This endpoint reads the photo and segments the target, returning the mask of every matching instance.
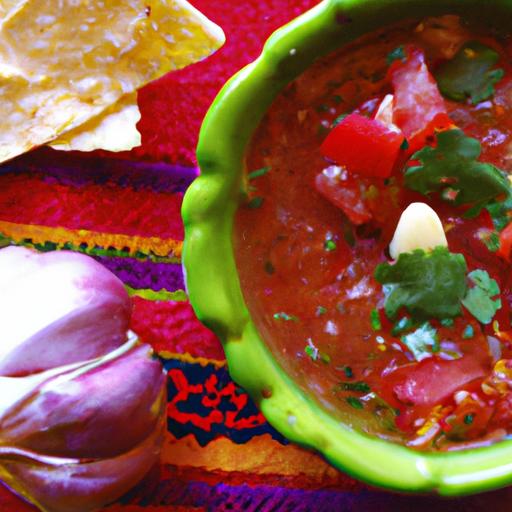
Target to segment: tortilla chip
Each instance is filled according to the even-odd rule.
[[[23,5],[24,2],[19,0],[3,0],[1,1],[0,2],[0,18],[3,19],[8,15],[9,11]]]
[[[0,119],[0,161],[4,161],[57,138],[99,116],[122,98],[166,73],[206,57],[223,44],[224,38],[222,30],[184,0],[27,0],[15,2],[9,0],[0,2],[0,13],[5,13],[0,25],[0,94],[3,105],[3,114]],[[113,132],[107,129],[103,134],[111,138]],[[92,148],[93,143],[85,143],[82,138],[81,144]]]
[[[72,150],[85,151],[91,151],[97,149],[102,149],[114,152],[129,150],[141,144],[141,136],[136,127],[137,122],[141,119],[141,115],[137,103],[137,92],[123,96],[120,100],[110,107],[103,113],[80,126],[63,134],[57,139],[48,144],[55,149],[68,151]]]

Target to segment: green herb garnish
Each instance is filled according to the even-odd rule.
[[[340,124],[349,114],[348,113],[344,113],[335,118],[331,124],[331,125],[333,128]]]
[[[356,409],[363,409],[363,404],[360,399],[350,396],[346,398],[347,403],[351,406]]]
[[[272,169],[269,165],[268,167],[264,167],[253,171],[248,174],[247,176],[249,180],[253,180],[254,179],[262,176],[266,174]]]
[[[499,250],[500,246],[500,240],[499,235],[497,232],[493,231],[485,235],[482,239],[483,242],[489,250],[489,251],[493,252],[497,252]]]
[[[406,57],[403,44],[390,52],[387,56],[386,60],[388,65],[391,65],[394,61],[398,60],[405,61]]]
[[[354,391],[359,392],[366,393],[370,391],[370,386],[366,383],[362,381],[358,381],[356,382],[346,382],[340,383],[339,387],[343,390],[346,391]]]
[[[395,324],[392,329],[391,333],[393,336],[397,336],[413,327],[415,322],[409,317],[401,317]]]
[[[339,370],[342,370],[347,378],[353,378],[354,376],[352,368],[349,366],[344,366],[340,368],[336,368]]]
[[[437,336],[437,331],[429,322],[425,322],[418,328],[414,331],[402,337],[401,341],[406,345],[417,361],[430,357],[433,352],[439,352],[439,344]]]
[[[491,97],[495,93],[494,85],[504,77],[504,69],[493,69],[499,58],[499,54],[491,48],[477,41],[472,41],[465,44],[452,59],[442,64],[434,74],[441,92],[445,96],[456,101],[464,101],[469,97],[472,103],[476,104]]]
[[[316,361],[318,357],[318,350],[317,348],[313,346],[308,344],[304,349],[304,352],[314,361]]]
[[[320,352],[319,355],[321,361],[326,364],[330,364],[331,360],[330,356],[328,354]]]
[[[474,416],[476,416],[472,413],[471,413],[464,415],[464,420],[463,420],[466,425],[470,425],[472,424],[474,420]]]
[[[314,344],[312,340],[308,338],[306,347],[304,348],[304,352],[314,361],[321,360],[323,363],[328,364],[332,361],[329,355],[321,352],[319,350]]]
[[[490,164],[477,161],[481,153],[481,143],[476,139],[467,137],[459,128],[438,133],[436,137],[437,143],[436,147],[427,146],[414,154],[411,159],[421,163],[405,169],[405,185],[409,188],[425,195],[438,191],[443,199],[456,205],[469,204],[477,204],[482,206],[499,196],[510,192],[511,187],[509,182],[498,168]]]
[[[247,204],[248,207],[252,209],[255,209],[260,208],[264,201],[264,198],[259,196],[255,196],[257,197],[252,198]]]
[[[473,337],[474,335],[474,329],[472,325],[468,324],[465,328],[462,335],[463,339],[469,339]]]
[[[497,310],[501,308],[501,298],[494,299],[492,298],[500,294],[500,290],[496,281],[490,277],[486,271],[478,269],[468,273],[469,280],[475,285],[469,289],[462,301],[462,303],[471,314],[480,322],[484,324],[489,324]]]
[[[486,205],[486,208],[489,212],[492,218],[495,229],[500,233],[512,220],[512,194],[509,194],[504,201],[494,201]]]
[[[382,324],[381,322],[379,313],[377,309],[373,309],[370,314],[370,320],[372,329],[377,331],[378,330],[382,329]]]
[[[454,324],[454,320],[450,318],[446,318],[440,320],[441,325],[445,327],[452,327]]]
[[[293,321],[297,322],[299,318],[293,315],[288,315],[287,313],[283,312],[278,312],[273,315],[273,318],[276,320]]]
[[[327,239],[324,243],[324,249],[329,252],[336,250],[337,246],[336,242],[335,241],[331,239]]]
[[[267,274],[271,275],[275,273],[275,268],[271,261],[267,260],[264,264],[264,269]]]
[[[467,288],[466,279],[466,263],[463,255],[450,253],[445,247],[437,247],[429,253],[419,249],[411,252],[400,254],[397,261],[393,265],[386,263],[379,264],[375,271],[375,279],[383,285],[385,297],[385,311],[388,318],[394,319],[399,310],[404,306],[415,318],[434,318],[443,319],[458,316],[461,312],[460,300],[464,297]]]
[[[318,306],[316,309],[316,316],[321,316],[327,313],[327,309],[326,308],[322,306]]]

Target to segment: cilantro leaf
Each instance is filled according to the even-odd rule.
[[[259,196],[254,196],[247,204],[247,206],[251,209],[256,209],[261,207],[264,201],[264,198]]]
[[[420,318],[434,318],[443,319],[461,314],[460,300],[464,297],[467,288],[466,279],[466,263],[463,255],[450,253],[446,247],[436,247],[432,252],[426,253],[420,249],[407,253],[400,254],[396,263],[392,264],[385,263],[378,265],[375,271],[375,280],[384,285],[385,301],[384,307],[387,317],[393,319],[401,308],[405,307],[413,316]]]
[[[391,331],[392,336],[397,336],[406,331],[409,330],[414,327],[415,322],[411,318],[407,317],[404,316],[397,321],[393,327]]]
[[[337,367],[336,370],[339,370],[344,372],[346,377],[349,378],[353,378],[354,376],[352,368],[349,366],[343,366],[341,367]]]
[[[317,317],[323,315],[327,313],[327,309],[323,306],[322,307],[321,305],[316,308],[316,315]]]
[[[484,232],[482,236],[482,241],[486,246],[490,252],[497,252],[500,248],[500,240],[499,235],[496,231],[492,231],[490,232]]]
[[[331,126],[333,128],[335,127],[343,121],[349,114],[350,113],[344,113],[338,116],[332,121]]]
[[[478,269],[469,273],[468,277],[475,286],[469,289],[465,297],[463,298],[462,303],[475,318],[483,324],[487,324],[491,323],[493,317],[497,310],[501,308],[501,298],[493,300],[493,297],[499,295],[500,291],[499,287],[496,281],[490,277],[486,271]]]
[[[364,406],[360,399],[350,396],[346,398],[347,403],[351,406],[356,409],[363,409]]]
[[[324,243],[324,248],[327,252],[331,252],[337,249],[337,245],[335,241],[331,239],[327,239]]]
[[[494,226],[497,231],[502,231],[512,220],[512,194],[509,194],[504,201],[494,201],[488,204],[487,204],[486,208],[489,212],[493,221]]]
[[[433,352],[437,352],[439,349],[439,344],[437,336],[437,331],[429,322],[425,322],[421,326],[411,333],[402,336],[401,340],[408,348],[413,355],[416,361],[420,361],[426,358],[431,357]]]
[[[381,322],[379,313],[377,309],[373,309],[370,314],[370,320],[372,329],[376,331],[382,329],[382,324]]]
[[[313,361],[316,361],[318,358],[318,350],[317,348],[309,344],[305,346],[304,351]]]
[[[247,174],[248,180],[252,180],[265,175],[266,174],[271,170],[271,166],[266,166],[268,167],[263,167],[259,169],[255,170]]]
[[[311,338],[308,338],[307,343],[303,351],[310,357],[313,362],[319,360],[326,364],[328,364],[332,361],[329,355],[319,351],[320,350],[316,347]]]
[[[292,321],[296,322],[299,320],[297,316],[293,315],[290,315],[285,312],[278,312],[273,314],[273,318],[276,320]]]
[[[358,381],[354,382],[344,382],[340,383],[340,389],[347,391],[352,391],[361,392],[365,393],[370,391],[370,386],[366,383],[362,381]]]
[[[475,414],[473,413],[469,413],[464,416],[464,424],[469,425],[471,425],[473,422]]]
[[[437,147],[427,146],[414,154],[411,159],[421,163],[405,169],[405,186],[426,195],[432,192],[440,192],[443,199],[450,201],[455,205],[470,204],[484,204],[500,195],[509,193],[511,188],[510,184],[499,169],[490,164],[476,161],[481,153],[481,143],[476,139],[468,137],[459,128],[437,133]]]
[[[499,54],[491,48],[476,41],[472,41],[465,44],[452,59],[446,62],[439,67],[435,75],[441,94],[455,101],[465,101],[468,96],[472,103],[476,104],[491,97],[495,92],[494,85],[504,77],[504,69],[492,69],[499,59]]]
[[[474,335],[474,329],[472,325],[468,324],[464,329],[462,335],[463,339],[469,339],[473,337]]]
[[[396,48],[390,52],[387,56],[386,60],[388,65],[390,65],[395,61],[397,60],[404,61],[406,60],[406,56],[404,48],[404,46],[402,45]]]

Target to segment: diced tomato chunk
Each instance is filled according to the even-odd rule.
[[[423,417],[435,406],[443,403],[452,397],[454,392],[461,389],[467,389],[490,372],[492,366],[492,362],[484,335],[479,333],[467,345],[467,351],[461,358],[453,360],[444,360],[435,356],[416,363],[407,364],[381,377],[378,392],[386,401],[399,409],[402,413],[397,419],[400,427],[407,430],[411,428],[416,418]]]
[[[408,140],[419,135],[439,114],[447,114],[446,105],[435,80],[427,68],[423,52],[414,46],[407,46],[405,50],[406,60],[396,60],[390,68],[389,72],[394,89],[393,121],[402,131]]]
[[[433,358],[425,359],[419,363],[402,367],[389,374],[389,379],[393,384],[393,392],[396,398],[403,404],[432,406],[443,401],[460,388],[475,379],[485,376],[487,369],[481,362],[469,355],[456,360],[449,361]]]
[[[373,216],[363,198],[364,189],[363,185],[353,180],[343,180],[340,173],[328,168],[327,170],[317,175],[315,181],[315,186],[318,192],[331,202],[335,206],[341,209],[347,216],[352,223],[358,225],[370,221]]]
[[[511,253],[512,249],[512,222],[505,227],[505,228],[500,234],[499,240],[500,242],[500,246],[497,254],[507,261],[510,262]]]
[[[431,140],[436,133],[450,129],[455,128],[455,126],[453,122],[446,113],[437,113],[432,120],[427,123],[425,127],[414,135],[409,140],[409,147],[407,152],[408,156],[412,154],[431,142]]]
[[[354,113],[349,115],[332,130],[322,144],[321,151],[324,156],[347,169],[349,174],[370,177],[377,177],[384,178],[389,177],[392,171],[403,141],[403,135],[391,130],[378,120],[368,118]]]

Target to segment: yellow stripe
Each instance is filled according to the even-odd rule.
[[[117,250],[128,250],[129,255],[134,255],[138,252],[164,257],[172,256],[177,257],[181,256],[183,242],[172,239],[162,239],[155,237],[132,236],[121,234],[102,233],[86,230],[71,230],[60,227],[51,227],[35,225],[17,224],[4,221],[0,221],[0,233],[17,243],[21,243],[27,239],[31,239],[34,244],[43,244],[48,241],[54,243],[61,247],[66,243],[76,246],[84,244],[91,248],[97,246],[105,248],[111,247]]]
[[[158,356],[164,359],[169,360],[176,360],[184,362],[189,363],[199,364],[204,367],[210,364],[214,366],[218,369],[226,366],[226,360],[221,360],[209,359],[201,357],[194,357],[189,354],[184,353],[184,354],[173,353],[168,351],[159,351]]]
[[[125,284],[126,290],[130,296],[137,296],[150,301],[184,301],[188,300],[188,298],[185,291],[180,289],[172,292],[162,289],[158,291],[155,291],[151,289],[134,289]]]

